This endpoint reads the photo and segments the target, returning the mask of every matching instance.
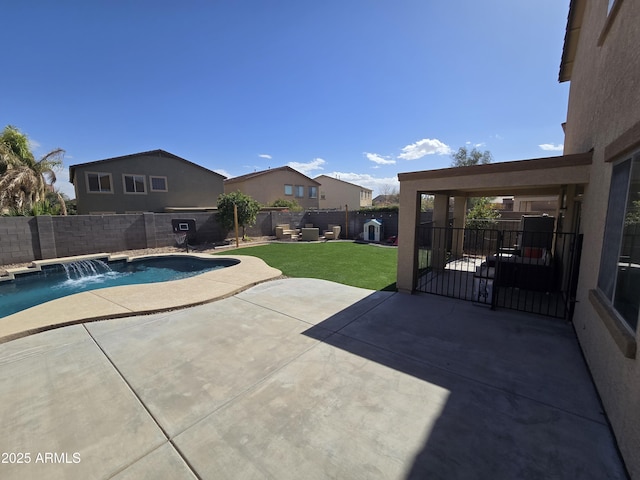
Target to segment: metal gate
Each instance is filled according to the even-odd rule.
[[[436,227],[430,223],[419,225],[417,231],[417,273],[414,284],[417,291],[472,301],[492,307],[506,308],[570,320],[573,314],[582,240],[582,236],[574,233],[551,233],[514,230],[480,229]]]

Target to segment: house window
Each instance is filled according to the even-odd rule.
[[[615,164],[613,167],[600,268],[598,280],[598,287],[611,302],[616,311],[634,331],[637,327],[640,303],[640,232],[640,151],[634,156]]]
[[[618,14],[622,7],[623,0],[608,0],[607,17],[602,31],[598,39],[597,43],[598,47],[603,45],[614,22]]]
[[[107,173],[87,173],[86,175],[88,192],[93,193],[112,193],[112,183],[111,174]]]
[[[150,190],[157,192],[164,192],[168,191],[167,184],[167,177],[150,176]]]
[[[298,198],[303,198],[304,196],[304,186],[300,185],[296,185],[295,188],[295,197]]]
[[[308,188],[309,192],[309,198],[313,199],[317,198],[317,187],[313,186],[309,186]]]
[[[293,194],[293,186],[291,185],[285,184],[284,189],[284,194],[288,196],[294,195]]]
[[[142,175],[128,175],[123,175],[124,183],[124,189],[125,193],[146,193],[145,184],[145,177]]]

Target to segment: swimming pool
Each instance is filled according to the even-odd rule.
[[[99,259],[84,260],[70,263],[64,263],[42,266],[41,270],[18,274],[11,280],[0,281],[0,318],[4,317],[43,303],[77,293],[116,286],[161,282],[184,279],[209,271],[237,264],[238,260],[228,259],[206,259],[187,256],[166,256],[164,257],[148,257],[130,260],[125,259],[107,262]]]

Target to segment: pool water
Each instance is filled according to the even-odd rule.
[[[151,283],[183,279],[209,271],[226,267],[235,264],[237,260],[225,259],[202,259],[191,257],[155,257],[129,261],[124,260],[106,263],[100,260],[87,260],[70,264],[60,264],[43,266],[41,271],[32,272],[16,275],[15,280],[0,281],[0,318],[55,299],[81,292],[116,286]]]

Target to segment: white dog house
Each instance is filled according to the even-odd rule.
[[[382,222],[376,219],[372,219],[364,223],[363,239],[366,241],[375,242],[380,242],[380,239],[382,231]]]

